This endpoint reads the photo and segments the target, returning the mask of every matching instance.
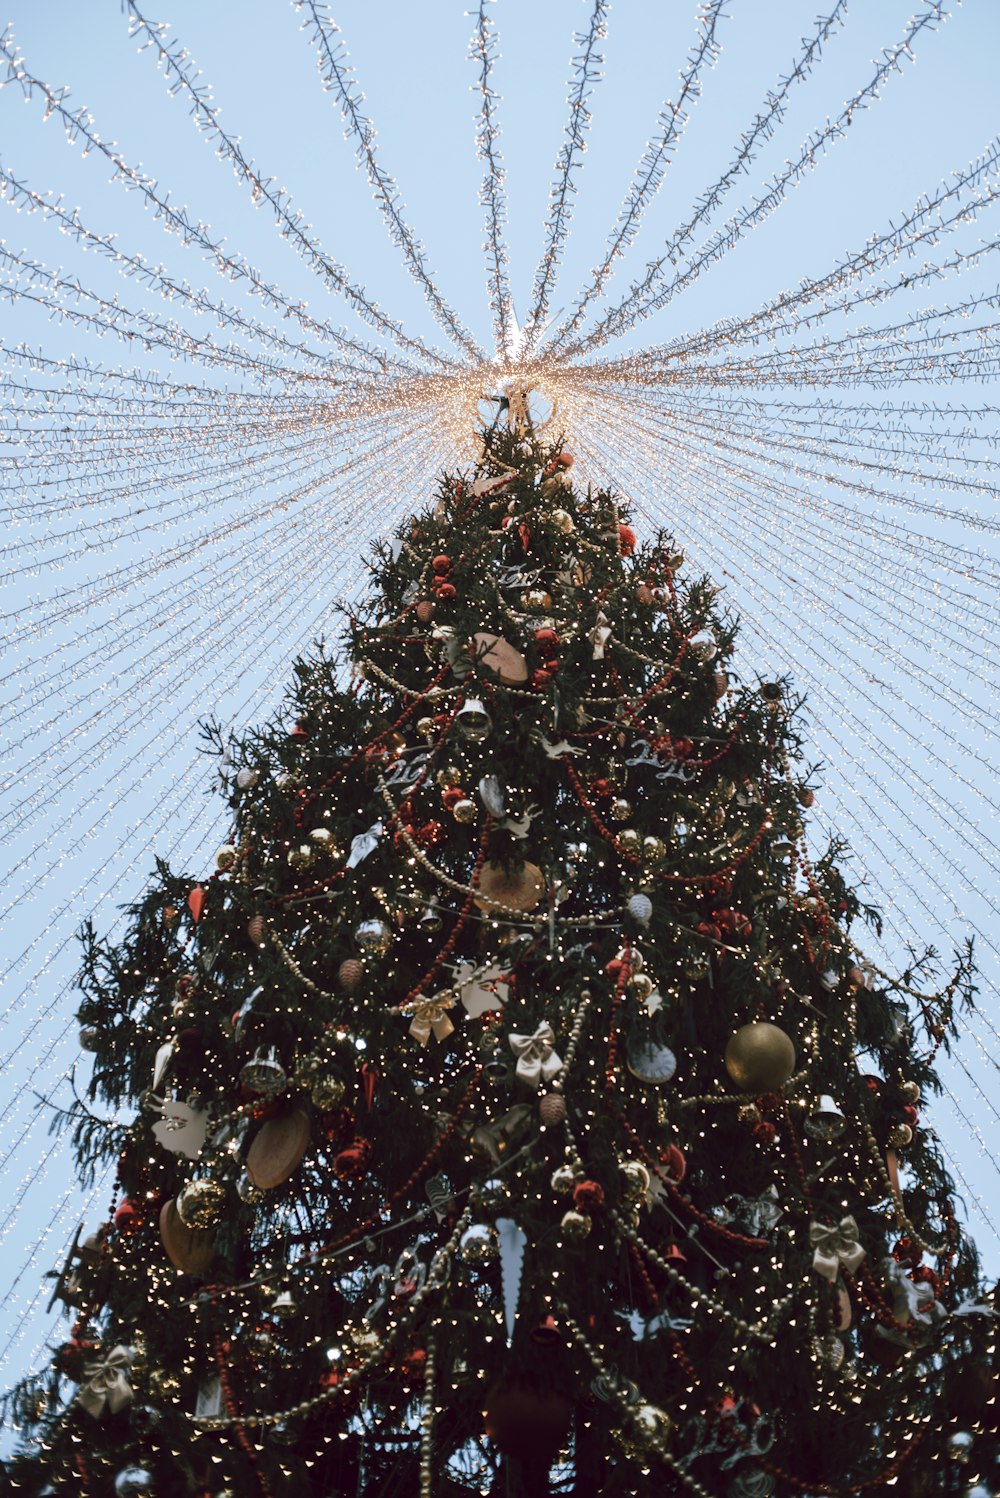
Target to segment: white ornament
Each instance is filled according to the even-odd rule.
[[[255,786],[258,782],[260,778],[260,772],[256,769],[249,767],[243,767],[237,772],[236,781],[238,788],[246,790]]]
[[[171,1153],[179,1154],[191,1159],[197,1159],[203,1148],[209,1123],[208,1113],[183,1102],[168,1099],[158,1106],[163,1118],[152,1127],[152,1133],[162,1147]]]
[[[652,901],[645,893],[636,893],[627,901],[627,909],[630,916],[644,927],[648,926],[653,910]]]

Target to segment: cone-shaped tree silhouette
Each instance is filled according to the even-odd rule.
[[[376,553],[370,594],[347,624],[346,659],[320,651],[295,665],[294,699],[275,721],[236,744],[209,724],[233,831],[209,878],[158,869],[118,947],[85,934],[83,1044],[95,1054],[88,1109],[73,1110],[82,1172],[117,1157],[121,1199],[105,1227],[76,1244],[56,1290],[79,1317],[48,1372],[18,1388],[11,1405],[27,1440],[9,1475],[19,1493],[472,1495],[948,1493],[992,1463],[993,1321],[921,1101],[935,1085],[932,1063],[972,985],[966,956],[935,995],[918,964],[897,980],[874,971],[855,944],[857,924],[877,920],[837,870],[838,847],[811,864],[802,837],[810,789],[787,683],[739,680],[731,663],[735,632],[708,580],[681,583],[683,560],[663,535],[640,547],[613,496],[574,488],[572,458],[521,422],[492,428],[474,474],[444,481],[436,504]],[[138,1116],[122,1130],[97,1119],[132,1104]]]

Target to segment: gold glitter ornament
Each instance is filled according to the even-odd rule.
[[[561,1229],[565,1237],[574,1241],[581,1241],[587,1238],[591,1231],[591,1220],[589,1216],[575,1210],[569,1210],[563,1216],[561,1222]]]
[[[176,1200],[176,1208],[181,1221],[189,1228],[202,1229],[214,1226],[220,1220],[226,1197],[226,1189],[221,1183],[210,1178],[203,1178],[189,1183],[183,1187]]]
[[[666,856],[668,851],[666,843],[660,838],[655,836],[648,836],[642,839],[642,858],[645,863],[653,865],[660,863]]]
[[[457,766],[450,764],[441,767],[436,773],[435,779],[439,787],[443,790],[458,786],[462,778],[462,774]]]
[[[726,1048],[725,1064],[731,1078],[742,1090],[756,1095],[780,1090],[792,1075],[795,1069],[796,1056],[794,1046],[790,1038],[779,1026],[766,1022],[755,1022],[742,1027],[733,1034]]]
[[[470,824],[476,820],[477,810],[475,802],[467,797],[453,804],[452,815],[455,821],[461,824]]]
[[[640,835],[634,828],[624,828],[617,836],[618,844],[627,852],[636,856],[640,853],[642,842]]]
[[[624,822],[632,815],[632,806],[630,801],[623,797],[614,797],[610,804],[610,812],[612,819],[618,822]]]

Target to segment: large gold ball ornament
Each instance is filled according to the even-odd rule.
[[[626,852],[637,856],[642,846],[642,840],[637,830],[633,828],[625,828],[617,834],[617,840],[621,848]]]
[[[475,821],[477,813],[476,803],[467,797],[455,803],[452,809],[452,815],[455,821],[461,824],[469,824]]]
[[[745,1025],[735,1032],[726,1047],[725,1064],[730,1077],[744,1091],[755,1095],[778,1090],[789,1080],[795,1070],[796,1056],[794,1045],[788,1035],[776,1025],[761,1021]]]
[[[587,1215],[572,1209],[564,1214],[561,1221],[561,1228],[565,1237],[571,1240],[581,1241],[587,1237],[591,1230],[591,1218]]]
[[[666,844],[661,838],[654,836],[646,836],[642,842],[642,857],[644,862],[654,865],[663,861],[667,855],[668,850]]]
[[[640,1403],[629,1411],[626,1425],[616,1433],[618,1441],[625,1453],[635,1459],[642,1460],[652,1450],[665,1448],[674,1424],[665,1412],[652,1404]]]
[[[435,779],[439,787],[443,790],[458,786],[462,778],[462,773],[456,765],[450,764],[441,767],[436,773]]]
[[[620,822],[628,820],[632,813],[632,806],[630,801],[623,797],[614,797],[610,804],[610,813],[613,820]]]
[[[226,1189],[221,1183],[208,1177],[187,1183],[176,1198],[176,1209],[181,1220],[188,1228],[203,1229],[213,1226],[219,1221],[226,1198]]]
[[[418,720],[416,724],[416,731],[422,737],[429,739],[434,737],[436,731],[434,719],[431,717],[423,717]]]
[[[536,589],[528,589],[522,595],[522,606],[526,611],[535,612],[547,612],[552,606],[552,598],[550,593],[544,590]]]

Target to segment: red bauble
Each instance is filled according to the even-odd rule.
[[[452,564],[451,559],[447,556],[442,554],[434,557],[432,561],[432,567],[434,572],[439,575],[445,575],[451,570]]]
[[[563,451],[553,459],[553,462],[564,469],[568,469],[573,466],[575,460],[573,455],[567,451]]]
[[[372,1154],[372,1144],[366,1139],[357,1136],[351,1144],[337,1154],[334,1161],[334,1171],[337,1176],[343,1178],[353,1178],[362,1174],[367,1166]]]
[[[466,799],[466,794],[464,790],[458,787],[450,787],[442,793],[442,804],[447,811],[451,812],[457,803]]]
[[[604,778],[597,778],[591,784],[591,792],[596,797],[603,798],[611,795],[613,788],[611,782]]]
[[[588,1212],[594,1211],[602,1205],[604,1200],[604,1192],[599,1183],[591,1180],[583,1180],[576,1185],[573,1192],[574,1203],[580,1210]]]
[[[547,669],[543,668],[539,668],[534,670],[531,676],[531,684],[538,689],[543,689],[548,686],[553,678],[552,673]]]
[[[919,1116],[917,1108],[912,1105],[905,1105],[902,1110],[903,1117],[906,1122],[911,1128],[915,1128],[918,1124]]]
[[[443,602],[447,602],[453,600],[457,595],[457,590],[454,585],[449,582],[442,582],[436,587],[435,592],[437,599]]]
[[[541,655],[549,655],[558,650],[560,642],[557,632],[551,628],[540,628],[534,632],[534,641]]]
[[[435,820],[430,820],[416,831],[415,840],[420,847],[433,847],[440,843],[445,837],[445,830],[443,825]]]
[[[754,1136],[762,1145],[768,1145],[773,1144],[777,1136],[777,1130],[775,1125],[769,1121],[763,1120],[755,1125],[753,1130]]]
[[[140,1205],[127,1196],[119,1204],[113,1216],[113,1222],[116,1229],[123,1235],[129,1235],[136,1232],[142,1225],[143,1215]]]
[[[82,1381],[85,1363],[92,1361],[101,1350],[98,1342],[74,1335],[69,1341],[58,1348],[53,1359],[54,1366],[62,1374],[76,1382]]]
[[[636,598],[639,603],[646,606],[653,604],[655,597],[652,589],[648,583],[640,583],[636,589]]]
[[[630,527],[624,524],[619,524],[618,530],[619,544],[622,555],[628,556],[632,554],[635,548],[636,542],[636,534]]]
[[[487,1433],[501,1452],[514,1458],[552,1461],[566,1437],[572,1413],[572,1403],[565,1396],[553,1391],[545,1392],[518,1386],[493,1389],[488,1396],[485,1419]]]

